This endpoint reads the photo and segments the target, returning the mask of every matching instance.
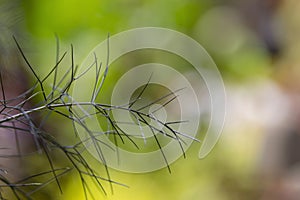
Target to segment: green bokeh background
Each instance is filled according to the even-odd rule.
[[[195,0],[87,0],[43,0],[20,1],[20,7],[24,14],[22,20],[25,39],[20,37],[20,42],[26,47],[25,51],[37,71],[41,74],[46,73],[55,63],[55,55],[56,51],[55,34],[60,38],[61,51],[70,50],[70,44],[74,44],[76,64],[80,64],[87,54],[100,42],[106,39],[108,34],[112,35],[133,28],[150,26],[167,28],[177,30],[193,38],[205,47],[215,61],[224,79],[229,97],[236,88],[244,91],[253,85],[272,81],[282,83],[276,79],[282,80],[286,78],[281,71],[286,72],[285,67],[297,65],[297,53],[299,49],[299,40],[295,35],[299,31],[296,22],[299,17],[290,0],[281,5],[276,13],[276,21],[283,23],[285,32],[282,37],[285,44],[281,57],[273,58],[262,44],[260,36],[252,29],[243,22],[235,22],[236,18],[231,16],[222,9],[212,11],[223,6],[225,1]],[[202,160],[197,157],[201,144],[195,142],[187,153],[187,159],[182,158],[171,165],[172,174],[165,169],[145,174],[130,174],[111,170],[113,180],[129,185],[129,188],[115,185],[113,195],[107,184],[107,196],[91,185],[91,189],[95,195],[95,199],[124,200],[134,199],[145,200],[161,200],[165,199],[182,200],[208,199],[213,200],[246,200],[261,199],[266,184],[262,181],[259,167],[263,146],[265,129],[261,124],[236,122],[240,128],[230,127],[237,120],[229,114],[227,119],[228,123],[220,140],[209,156]],[[80,200],[84,198],[82,188],[77,175],[75,173],[64,180],[63,194],[59,194],[55,183],[43,191],[52,199],[69,199]],[[143,60],[143,56],[134,56],[140,61],[132,60],[123,60],[127,64],[133,66]],[[113,69],[111,77],[107,84],[107,91],[112,87],[109,81],[113,82],[115,77]],[[209,18],[213,13],[217,13],[215,18]],[[257,112],[257,121],[261,118]],[[62,129],[67,133],[68,127]],[[217,16],[219,12],[224,15]],[[300,8],[299,4],[294,7]]]

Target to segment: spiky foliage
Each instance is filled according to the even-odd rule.
[[[1,189],[8,188],[17,199],[34,199],[33,194],[39,191],[54,181],[62,193],[61,179],[72,171],[77,173],[86,199],[88,198],[90,191],[89,185],[91,181],[98,186],[105,195],[107,191],[103,183],[109,183],[112,190],[114,184],[123,185],[112,180],[109,172],[109,168],[106,164],[106,158],[103,153],[102,149],[106,144],[97,137],[104,134],[112,136],[116,144],[118,140],[124,143],[129,142],[139,149],[139,145],[135,142],[135,138],[119,127],[119,122],[115,121],[111,113],[112,110],[126,110],[136,121],[135,126],[145,125],[152,131],[155,143],[160,150],[167,167],[170,172],[169,164],[162,149],[162,145],[156,134],[160,134],[177,141],[179,146],[182,150],[183,155],[185,156],[183,148],[184,142],[183,138],[188,136],[173,129],[171,125],[181,123],[181,121],[171,122],[163,122],[156,118],[153,114],[144,112],[146,107],[148,108],[159,101],[162,102],[162,108],[176,99],[176,95],[172,92],[163,96],[155,101],[136,109],[134,105],[140,100],[147,89],[150,80],[146,80],[143,88],[134,100],[127,105],[110,105],[96,102],[108,72],[109,65],[106,63],[104,75],[100,75],[101,66],[95,57],[95,64],[87,69],[90,70],[95,70],[96,78],[90,102],[78,102],[72,96],[70,91],[75,82],[79,79],[85,76],[86,71],[78,75],[78,66],[75,65],[73,47],[71,46],[70,53],[66,52],[59,56],[57,53],[57,60],[55,65],[45,77],[41,78],[26,57],[21,47],[14,37],[18,49],[35,81],[31,87],[23,93],[13,98],[7,99],[3,78],[3,71],[0,71],[0,79],[1,91],[3,99],[0,102],[0,127],[9,130],[13,130],[15,135],[22,134],[26,134],[32,136],[35,146],[36,152],[34,153],[44,157],[48,165],[42,169],[46,170],[31,174],[20,180],[15,181],[11,181],[8,176],[9,172],[0,166],[0,199],[4,199]],[[53,136],[57,134],[49,132],[44,128],[46,124],[50,124],[49,119],[49,115],[59,116],[64,118],[74,125],[72,131],[77,138],[78,130],[76,127],[80,127],[88,133],[88,137],[83,140],[79,140],[71,145],[66,145],[58,140]],[[84,120],[92,115],[97,115],[107,120],[104,121],[109,129],[102,132],[91,130]],[[87,150],[87,143],[95,148],[99,158],[105,171],[95,170],[90,161],[84,154]],[[71,65],[62,76],[58,76],[62,61],[69,55],[71,60]],[[16,155],[0,155],[0,158],[19,157],[26,161],[27,156],[20,152]],[[164,129],[160,129],[149,123],[149,120],[153,120],[159,125],[164,127]],[[52,82],[51,91],[47,93],[46,84],[48,81]],[[84,106],[92,106],[96,112],[92,113],[88,110],[84,110]],[[79,116],[75,108],[79,108],[83,110],[84,116]],[[56,154],[60,154],[63,159],[57,159]]]

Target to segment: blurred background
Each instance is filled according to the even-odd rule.
[[[55,63],[56,47],[55,34],[59,38],[61,51],[68,50],[72,43],[75,50],[75,61],[78,65],[96,45],[107,38],[108,33],[112,35],[132,28],[150,26],[164,27],[182,32],[199,42],[207,51],[216,63],[224,80],[227,96],[227,114],[225,127],[219,142],[209,156],[202,160],[198,160],[198,152],[201,144],[195,142],[188,151],[186,159],[181,158],[171,165],[171,175],[166,169],[144,174],[130,174],[111,170],[112,179],[128,185],[130,187],[114,186],[114,194],[108,191],[107,197],[91,186],[96,199],[122,200],[133,199],[149,200],[156,199],[192,200],[197,199],[228,200],[251,200],[255,199],[266,200],[297,200],[300,195],[300,73],[299,65],[300,39],[300,2],[296,0],[143,0],[114,1],[104,0],[63,0],[42,1],[36,0],[0,0],[0,54],[1,67],[13,75],[19,70],[18,65],[24,65],[23,61],[16,61],[17,50],[11,36],[14,35],[22,46],[24,51],[39,74],[44,75]],[[60,194],[55,185],[43,188],[36,198],[51,199],[84,199],[83,190],[75,173],[64,179],[63,194]],[[119,61],[119,65],[134,66],[145,61],[149,61],[148,54],[137,54]],[[39,169],[43,167],[43,162],[32,158],[31,163],[38,163],[31,167]],[[176,59],[167,62],[163,56],[153,58],[171,65],[176,64]],[[14,83],[23,88],[24,82],[21,78]],[[54,126],[52,130],[67,132],[68,127],[60,129]],[[7,161],[0,160],[0,167]],[[116,70],[110,73],[121,73]],[[13,87],[9,90],[13,93]]]

